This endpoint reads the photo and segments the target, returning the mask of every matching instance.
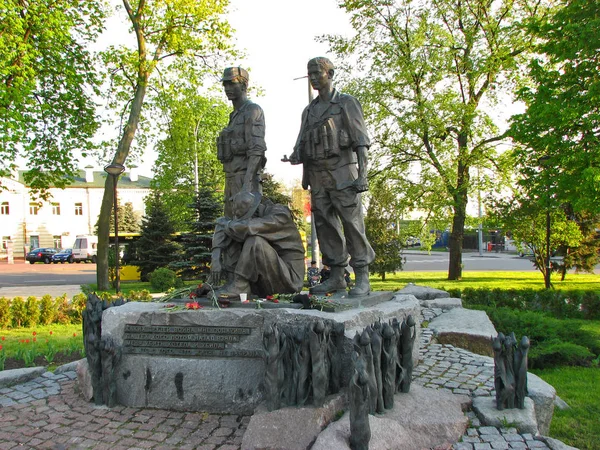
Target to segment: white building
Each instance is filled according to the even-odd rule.
[[[39,247],[67,248],[72,246],[77,235],[84,234],[93,234],[100,210],[107,174],[103,171],[96,171],[88,165],[85,170],[81,170],[70,185],[63,189],[49,188],[51,196],[48,202],[33,200],[28,187],[23,180],[23,171],[19,171],[14,178],[0,178],[0,222],[0,237],[2,241],[0,251],[0,259],[6,258],[8,242],[12,242],[14,258],[23,257],[28,250]],[[131,201],[135,212],[139,213],[141,217],[144,213],[144,199],[150,192],[150,178],[138,176],[136,168],[132,168],[120,177],[118,183],[118,196],[120,205]]]

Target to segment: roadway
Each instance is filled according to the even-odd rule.
[[[46,265],[41,263],[31,264],[16,260],[11,266],[4,261],[0,264],[0,288],[11,287],[77,285],[96,283],[96,265],[91,263],[57,264]],[[537,271],[529,259],[512,253],[492,253],[484,252],[482,257],[476,252],[464,252],[463,257],[464,271]],[[408,250],[404,252],[406,260],[403,271],[447,271],[449,254],[445,252],[433,252],[429,253],[412,250]],[[595,273],[600,274],[600,265],[596,267]]]

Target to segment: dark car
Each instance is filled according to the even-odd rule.
[[[75,262],[74,261],[72,254],[72,249],[68,248],[69,249],[64,249],[57,253],[52,256],[52,261],[55,265],[59,262],[63,264],[66,262],[71,263]]]
[[[51,262],[52,258],[58,251],[57,249],[53,248],[36,248],[29,252],[26,256],[26,260],[33,264],[36,262],[43,262],[48,265]]]

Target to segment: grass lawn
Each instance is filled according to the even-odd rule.
[[[600,368],[568,367],[557,368],[532,371],[557,389],[557,393],[571,408],[563,411],[555,409],[550,431],[551,436],[562,441],[567,444],[583,450],[596,450],[600,448]]]
[[[82,329],[82,324],[71,324],[67,325],[51,324],[53,325],[38,326],[30,328],[18,328],[14,329],[0,330],[0,344],[4,353],[8,359],[20,356],[25,352],[34,352],[39,355],[45,355],[50,349],[57,352],[68,353],[79,352],[83,350]]]
[[[458,288],[462,289],[467,288],[534,289],[544,289],[544,281],[541,274],[536,272],[492,271],[488,272],[470,271],[464,271],[462,281],[448,281],[446,272],[398,272],[394,274],[388,273],[385,281],[381,281],[381,277],[371,274],[371,285],[373,290],[394,290],[401,289],[409,283],[417,284],[445,290]],[[557,277],[552,281],[555,289],[578,290],[595,290],[600,291],[600,276],[596,274],[567,274],[565,281],[561,282]]]

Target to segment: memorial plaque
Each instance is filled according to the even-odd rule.
[[[238,348],[239,342],[252,333],[251,327],[201,326],[174,326],[126,324],[124,332],[124,353],[165,356],[179,356],[199,358],[208,358],[212,357],[225,358],[262,358],[263,354],[262,349],[250,349]]]

